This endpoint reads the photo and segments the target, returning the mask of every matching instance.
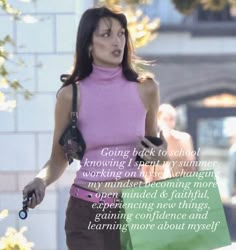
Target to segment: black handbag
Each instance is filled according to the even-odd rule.
[[[73,88],[72,110],[71,115],[71,120],[69,124],[64,131],[59,140],[59,144],[62,146],[66,157],[70,165],[73,161],[73,159],[81,160],[82,159],[86,149],[86,144],[83,137],[81,132],[80,131],[77,127],[77,88],[76,84],[72,84]]]

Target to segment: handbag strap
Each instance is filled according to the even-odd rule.
[[[76,118],[77,108],[77,88],[76,84],[72,84],[73,89],[73,93],[72,106],[72,112],[73,114],[71,115],[75,115]]]
[[[77,119],[77,87],[75,83],[72,84],[73,90],[72,106],[71,118],[72,128],[72,136],[75,137],[76,137]]]

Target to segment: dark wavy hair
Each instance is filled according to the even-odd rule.
[[[71,75],[62,75],[61,79],[63,82],[62,88],[63,87],[73,83],[78,80],[81,80],[87,77],[93,71],[92,64],[92,59],[89,55],[89,47],[92,42],[92,37],[95,30],[97,29],[100,18],[113,18],[119,21],[121,25],[125,30],[125,34],[126,40],[124,49],[124,53],[122,63],[121,62],[123,73],[126,79],[130,81],[134,81],[138,82],[138,74],[135,70],[132,65],[132,61],[134,58],[133,52],[133,48],[129,33],[127,27],[127,20],[124,14],[118,11],[108,9],[107,7],[97,7],[86,10],[82,16],[80,21],[77,33],[76,48],[74,60],[74,64]]]

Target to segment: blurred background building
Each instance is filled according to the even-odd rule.
[[[12,78],[17,78],[34,96],[27,101],[19,91],[13,96],[16,100],[16,108],[10,112],[0,111],[0,211],[5,208],[9,209],[9,216],[5,219],[0,221],[0,235],[3,235],[8,226],[20,227],[24,225],[28,226],[27,237],[34,242],[36,250],[66,250],[64,232],[64,215],[68,197],[68,189],[74,178],[77,165],[70,166],[61,179],[56,183],[50,186],[45,199],[41,205],[29,213],[29,217],[25,222],[18,219],[18,210],[22,208],[22,187],[33,178],[49,157],[52,143],[52,132],[54,124],[54,108],[56,92],[61,85],[60,74],[68,72],[73,62],[76,31],[80,17],[84,10],[95,5],[98,1],[88,0],[84,1],[76,0],[40,0],[31,2],[12,0],[11,4],[21,10],[28,23],[20,21],[13,21],[4,11],[0,11],[0,34],[2,38],[9,33],[17,45],[12,49],[13,55],[22,58],[28,66],[20,69],[10,62],[8,66]],[[231,173],[228,162],[228,152],[231,144],[229,139],[234,133],[236,126],[236,58],[236,16],[235,9],[225,5],[218,11],[205,10],[203,6],[197,5],[186,12],[185,6],[179,5],[177,10],[175,4],[182,1],[160,0],[140,1],[139,7],[150,19],[159,18],[160,22],[156,38],[137,49],[137,54],[145,59],[154,60],[156,64],[150,68],[160,85],[162,103],[167,102],[176,106],[178,113],[178,129],[187,131],[192,135],[195,149],[200,148],[199,161],[217,161],[215,169],[222,198],[226,199],[230,198],[228,183],[228,178]],[[232,212],[229,219],[234,226],[236,216]],[[3,92],[10,95],[11,91],[6,88]],[[180,11],[189,14],[184,15]]]
[[[227,159],[228,151],[230,144],[229,138],[231,137],[236,125],[235,120],[227,118],[236,116],[236,75],[235,71],[236,67],[236,18],[235,7],[230,8],[229,5],[221,5],[221,10],[214,12],[210,10],[205,10],[201,4],[191,9],[186,7],[183,2],[195,2],[193,1],[153,1],[152,6],[146,5],[144,9],[151,17],[156,15],[161,19],[161,24],[157,38],[144,47],[138,50],[140,55],[148,59],[156,61],[156,65],[152,70],[160,84],[161,96],[161,102],[167,102],[171,103],[177,107],[179,112],[179,128],[187,131],[192,135],[195,149],[201,148],[199,159],[219,162],[216,170],[222,196],[228,196],[228,189],[227,180],[228,176]],[[178,10],[192,14],[186,15],[182,15],[179,11],[177,12],[173,3],[177,4]],[[219,3],[224,1],[215,1]],[[207,1],[213,3],[214,1]]]

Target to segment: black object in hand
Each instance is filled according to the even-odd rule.
[[[32,200],[32,194],[33,196],[34,192],[35,191],[30,192],[27,196],[23,201],[23,203],[22,201],[23,206],[22,210],[19,211],[19,217],[22,219],[26,219],[28,215],[28,203],[30,200],[31,198]]]
[[[145,136],[146,140],[147,139],[153,144],[157,146],[161,146],[163,144],[163,140],[159,137],[149,136]],[[142,158],[139,154],[138,154],[136,157],[136,161],[139,162],[147,162],[143,159]],[[143,143],[141,144],[147,148],[148,148],[148,145],[144,142],[143,141],[140,143]]]

